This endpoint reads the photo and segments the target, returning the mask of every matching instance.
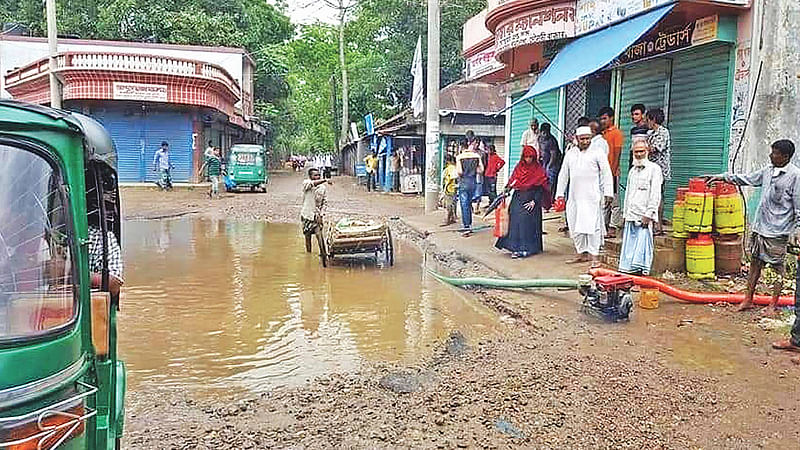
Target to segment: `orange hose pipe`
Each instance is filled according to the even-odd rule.
[[[741,294],[717,293],[705,293],[685,291],[674,287],[655,279],[647,277],[629,275],[624,274],[631,277],[638,286],[657,289],[661,292],[674,298],[688,302],[701,304],[726,303],[737,304],[744,301],[745,295]],[[620,273],[609,269],[597,268],[588,270],[593,277],[612,275],[620,275]],[[794,306],[795,302],[794,296],[781,296],[778,300],[778,306]],[[768,305],[771,300],[771,296],[761,295],[755,295],[753,303],[757,305]]]

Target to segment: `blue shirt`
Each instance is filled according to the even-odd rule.
[[[800,168],[790,163],[783,167],[777,168],[771,165],[749,174],[736,174],[728,173],[724,175],[725,180],[739,185],[762,186],[762,193],[755,220],[751,227],[753,232],[765,237],[787,237],[800,230]]]
[[[169,152],[161,147],[154,155],[153,166],[161,170],[166,170],[170,169]]]

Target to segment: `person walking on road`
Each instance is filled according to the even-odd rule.
[[[400,192],[400,183],[399,174],[400,170],[401,160],[398,149],[394,149],[392,154],[390,158],[390,165],[391,187],[391,192]]]
[[[445,167],[442,173],[442,187],[443,205],[446,211],[446,216],[445,220],[441,226],[448,226],[457,222],[457,212],[456,200],[458,184],[458,176],[456,168],[456,157],[448,153],[445,157]]]
[[[365,169],[367,176],[367,191],[370,192],[376,189],[376,178],[377,172],[378,160],[374,151],[367,155],[364,159],[365,163]]]
[[[646,113],[649,130],[647,137],[647,141],[650,147],[649,152],[649,159],[661,167],[663,180],[664,185],[671,179],[671,139],[669,131],[663,124],[665,119],[665,115],[662,109],[654,109]],[[664,186],[662,187],[662,203],[659,208],[659,216],[656,225],[656,234],[659,235],[663,234],[662,228],[663,218],[663,212]]]
[[[575,263],[592,261],[594,266],[599,264],[598,258],[605,231],[603,216],[603,205],[609,206],[613,198],[612,178],[607,156],[598,146],[592,145],[592,130],[588,127],[580,127],[576,130],[577,148],[571,148],[565,156],[558,182],[557,199],[564,199],[566,194],[568,198],[566,211],[570,234],[574,242],[578,256],[567,263]]]
[[[615,115],[614,110],[610,107],[603,107],[599,112],[599,120],[602,131],[602,135],[608,145],[609,149],[608,159],[612,174],[613,180],[614,199],[610,207],[606,209],[605,216],[605,223],[608,229],[607,237],[613,238],[616,237],[616,229],[622,225],[621,209],[619,205],[619,190],[620,162],[621,154],[624,143],[624,136],[622,132],[615,124]]]
[[[648,149],[647,142],[638,139],[633,145],[634,164],[628,173],[624,211],[624,227],[622,245],[620,253],[619,271],[624,273],[649,275],[652,265],[654,252],[653,233],[653,227],[658,215],[658,207],[661,201],[661,189],[662,179],[661,168],[653,162],[649,161],[647,155]]]
[[[511,258],[523,258],[543,252],[542,231],[542,217],[543,205],[549,193],[547,189],[548,181],[545,169],[540,165],[536,151],[532,146],[526,146],[523,150],[522,157],[513,172],[505,190],[514,190],[509,208],[509,222],[507,235],[498,239],[495,245],[498,249],[505,249],[511,251]]]
[[[489,198],[490,205],[497,197],[497,173],[504,167],[505,162],[496,152],[496,148],[492,143],[488,147],[488,155],[484,175],[484,189]]]
[[[320,170],[316,168],[310,168],[308,171],[308,179],[304,180],[302,186],[302,197],[301,216],[302,230],[305,240],[305,244],[306,252],[310,254],[312,245],[311,240],[311,235],[316,235],[321,254],[324,250],[322,247],[322,216],[323,210],[326,204],[326,197],[327,193],[325,184],[332,182],[322,178]]]
[[[172,190],[171,170],[173,167],[170,162],[169,149],[169,142],[163,141],[159,150],[156,150],[153,161],[153,170],[160,173],[160,178],[157,183],[162,190]]]
[[[739,312],[753,307],[753,297],[763,267],[769,263],[779,275],[774,283],[772,299],[769,306],[770,312],[775,311],[783,283],[784,264],[788,245],[797,246],[800,240],[800,169],[790,162],[795,151],[794,143],[789,140],[778,140],[773,143],[769,157],[771,162],[769,166],[746,175],[729,173],[712,176],[708,182],[722,180],[740,185],[760,186],[762,192],[755,219],[751,227],[750,247],[749,252],[752,258],[745,300],[738,307]]]
[[[210,186],[208,194],[209,198],[219,198],[220,195],[219,190],[220,179],[222,172],[222,163],[219,148],[214,148],[211,155],[206,160],[198,173],[203,174],[204,170],[210,181]]]
[[[478,184],[477,179],[483,173],[484,168],[479,154],[473,151],[471,147],[467,147],[456,157],[456,168],[459,179],[458,187],[464,236],[470,236],[472,225],[472,204]]]

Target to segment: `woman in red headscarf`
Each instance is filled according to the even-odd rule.
[[[513,189],[514,193],[509,208],[509,226],[507,235],[498,239],[496,243],[496,248],[510,250],[512,258],[522,258],[541,253],[543,249],[542,236],[542,212],[550,198],[546,170],[539,164],[537,152],[532,146],[524,146],[522,156],[507,183],[506,190]]]

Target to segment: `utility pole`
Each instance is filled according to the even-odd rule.
[[[440,13],[439,0],[428,0],[427,75],[426,134],[425,175],[425,213],[431,213],[436,211],[438,198],[439,188],[437,164],[438,158],[440,133],[439,112],[440,57]]]
[[[49,73],[50,95],[50,104],[52,108],[60,109],[62,107],[61,88],[60,83],[56,76],[57,64],[56,56],[58,52],[57,35],[56,9],[55,0],[46,0],[46,12],[49,50]]]
[[[340,142],[344,143],[348,134],[349,114],[349,89],[344,47],[345,47],[344,36],[345,20],[348,9],[343,0],[338,0],[339,16],[339,57],[341,70],[342,84],[342,115],[341,132],[339,136]]]

